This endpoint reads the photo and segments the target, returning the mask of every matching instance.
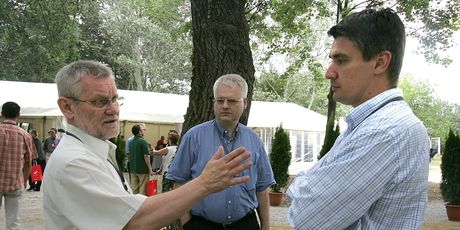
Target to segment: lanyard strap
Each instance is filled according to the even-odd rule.
[[[370,116],[388,104],[392,102],[397,101],[403,100],[403,97],[399,96],[388,100],[383,103],[377,108],[371,112],[371,113],[367,115],[365,119],[363,121],[367,119]]]
[[[128,188],[126,184],[125,180],[122,174],[118,168],[108,159],[107,160],[113,167],[119,176],[123,186],[125,190],[129,193]],[[67,131],[65,133],[70,136],[74,137],[75,138],[81,142],[84,143],[81,139],[74,134]]]

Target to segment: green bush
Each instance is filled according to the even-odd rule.
[[[442,196],[445,202],[451,205],[460,205],[460,136],[456,134],[450,129],[448,136],[445,143],[445,147],[442,156],[441,170],[442,174],[442,181],[440,187]]]
[[[318,160],[319,160],[331,149],[335,142],[337,138],[340,134],[340,129],[339,124],[335,125],[335,131],[334,128],[334,122],[330,122],[327,124],[326,131],[326,132],[323,145],[318,156]]]
[[[124,171],[124,162],[126,158],[125,149],[125,142],[122,136],[119,135],[119,136],[109,139],[109,141],[110,141],[116,145],[117,145],[116,154],[116,158],[118,166],[121,171]]]
[[[291,160],[291,149],[289,137],[281,126],[276,129],[275,136],[272,142],[272,151],[269,156],[271,165],[274,175],[275,181],[276,179],[276,184],[272,185],[271,187],[274,192],[280,192],[281,188],[285,187],[288,181],[289,177],[288,170]]]

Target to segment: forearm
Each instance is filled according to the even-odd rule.
[[[159,229],[164,226],[185,215],[193,206],[210,193],[206,188],[205,183],[199,178],[197,178],[171,191],[147,198],[133,217],[124,229]]]
[[[150,156],[148,155],[144,155],[144,160],[149,170],[149,174],[153,172],[152,171],[150,160]]]
[[[152,155],[158,155],[162,156],[167,155],[168,151],[168,149],[166,148],[165,148],[158,150],[154,150],[152,151]]]
[[[26,186],[26,183],[29,177],[31,168],[31,161],[26,161],[24,165],[23,172],[24,185]]]
[[[180,218],[180,223],[183,225],[191,219],[191,215],[190,210],[187,210]],[[181,186],[184,185],[176,182],[173,187],[175,188],[173,189],[176,189]]]
[[[269,228],[269,205],[269,201],[268,188],[260,192],[257,192],[257,197],[259,206],[258,208],[258,212],[261,224],[261,226],[260,226],[262,230],[268,230]]]

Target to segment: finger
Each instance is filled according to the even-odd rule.
[[[251,153],[247,151],[244,151],[232,159],[233,160],[227,161],[227,166],[228,164],[230,168],[234,168],[241,164],[244,160],[248,159],[251,155]],[[227,158],[226,156],[225,158]]]
[[[227,162],[231,161],[235,158],[239,156],[243,153],[245,152],[245,148],[244,147],[240,147],[236,149],[231,152],[225,156],[226,163]]]
[[[224,151],[222,146],[218,146],[220,147],[218,148],[216,153],[214,155],[211,160],[218,160],[224,156]]]
[[[230,183],[231,187],[233,185],[244,183],[248,181],[249,181],[250,177],[248,176],[243,176],[241,177],[232,178],[231,180]]]
[[[245,162],[239,165],[232,168],[229,172],[230,175],[236,175],[241,173],[245,170],[251,167],[252,166],[252,162],[250,161],[246,161],[248,162]]]

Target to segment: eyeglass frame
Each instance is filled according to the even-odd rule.
[[[245,98],[234,99],[230,98],[213,98],[213,102],[217,104],[218,105],[224,105],[226,101],[228,105],[233,106],[237,104],[239,102],[244,101]]]
[[[111,105],[112,104],[117,104],[118,106],[122,106],[123,104],[124,97],[122,97],[118,96],[111,99],[104,98],[100,98],[92,101],[83,100],[75,97],[67,96],[65,97],[78,102],[84,102],[89,104],[97,108],[101,108],[99,109],[105,108]],[[98,104],[99,102],[99,106]]]

